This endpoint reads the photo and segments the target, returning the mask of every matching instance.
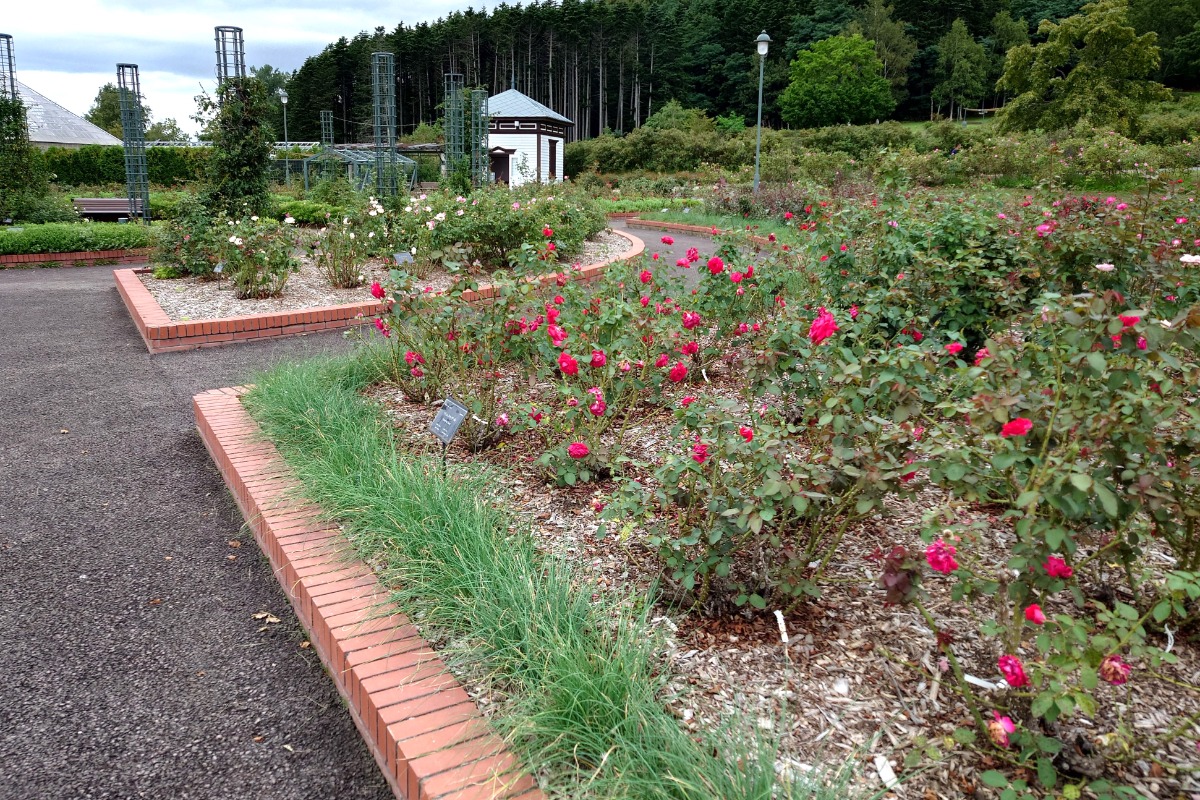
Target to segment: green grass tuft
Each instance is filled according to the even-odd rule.
[[[385,567],[397,601],[429,632],[453,644],[447,654],[509,698],[495,722],[527,766],[547,779],[551,793],[562,797],[710,799],[793,797],[845,797],[846,771],[840,769],[833,786],[775,786],[774,751],[768,742],[713,731],[694,739],[663,706],[660,697],[665,681],[657,656],[660,644],[646,618],[649,600],[603,592],[593,601],[594,586],[567,565],[537,552],[531,535],[506,511],[486,470],[453,464],[443,479],[440,461],[401,452],[381,415],[356,392],[374,378],[365,358],[313,362],[279,368],[262,377],[245,400],[248,409],[297,474],[305,494],[341,522],[363,556]]]

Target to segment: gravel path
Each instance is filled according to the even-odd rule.
[[[200,390],[243,383],[274,360],[348,348],[336,333],[149,357],[114,288],[110,269],[99,267],[0,272],[0,643],[0,799],[149,798],[389,798],[390,792],[311,648],[302,649],[303,632],[255,542],[241,531],[242,519],[196,434],[189,399]],[[281,618],[277,625],[252,618],[262,610]]]

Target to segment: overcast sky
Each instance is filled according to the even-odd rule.
[[[335,0],[291,0],[287,2],[210,0],[152,0],[137,7],[111,0],[5,0],[7,9],[0,17],[0,32],[12,35],[18,80],[80,116],[88,111],[100,86],[116,80],[116,63],[138,63],[144,100],[157,120],[173,116],[185,130],[194,133],[197,127],[189,118],[197,109],[193,99],[202,85],[210,92],[214,85],[215,57],[214,26],[225,25],[243,27],[248,67],[269,64],[282,71],[292,71],[339,36],[349,37],[380,25],[391,31],[398,24],[433,20],[470,4],[470,0],[359,0],[343,5]]]

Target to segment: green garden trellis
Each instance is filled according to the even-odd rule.
[[[219,85],[231,80],[244,79],[246,74],[243,29],[235,26],[218,26],[214,28],[216,51],[216,75]]]
[[[333,146],[333,114],[332,110],[320,110],[321,137],[321,144],[322,148],[329,148]]]
[[[391,52],[375,52],[372,56],[372,84],[374,107],[373,131],[374,135],[374,166],[375,190],[378,197],[397,195],[399,185],[396,134],[395,77],[394,56]]]
[[[467,166],[472,184],[477,187],[487,183],[490,173],[488,150],[488,92],[484,89],[465,90],[462,74],[448,72],[445,76],[444,115],[444,131],[446,146],[446,170],[453,173],[462,162]]]
[[[123,63],[117,65],[118,95],[123,135],[123,143],[127,190],[130,217],[140,216],[147,225],[150,220],[150,209],[148,185],[148,170],[146,152],[144,114],[141,100],[139,70],[138,65]]]
[[[0,97],[11,100],[18,100],[19,96],[16,84],[15,69],[15,60],[12,36],[8,34],[0,34]]]
[[[463,95],[464,79],[461,73],[449,73],[444,76],[444,132],[446,148],[446,170],[452,174],[465,155],[465,141]]]

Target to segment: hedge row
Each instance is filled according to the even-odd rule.
[[[100,223],[50,223],[41,225],[27,225],[20,228],[0,228],[0,255],[10,255],[138,249],[154,246],[154,230],[138,224]]]
[[[77,149],[50,148],[42,155],[53,182],[66,186],[124,183],[126,179],[123,148],[119,146],[86,145]],[[172,185],[196,181],[201,178],[208,154],[208,148],[153,147],[146,150],[149,182],[156,185]]]

